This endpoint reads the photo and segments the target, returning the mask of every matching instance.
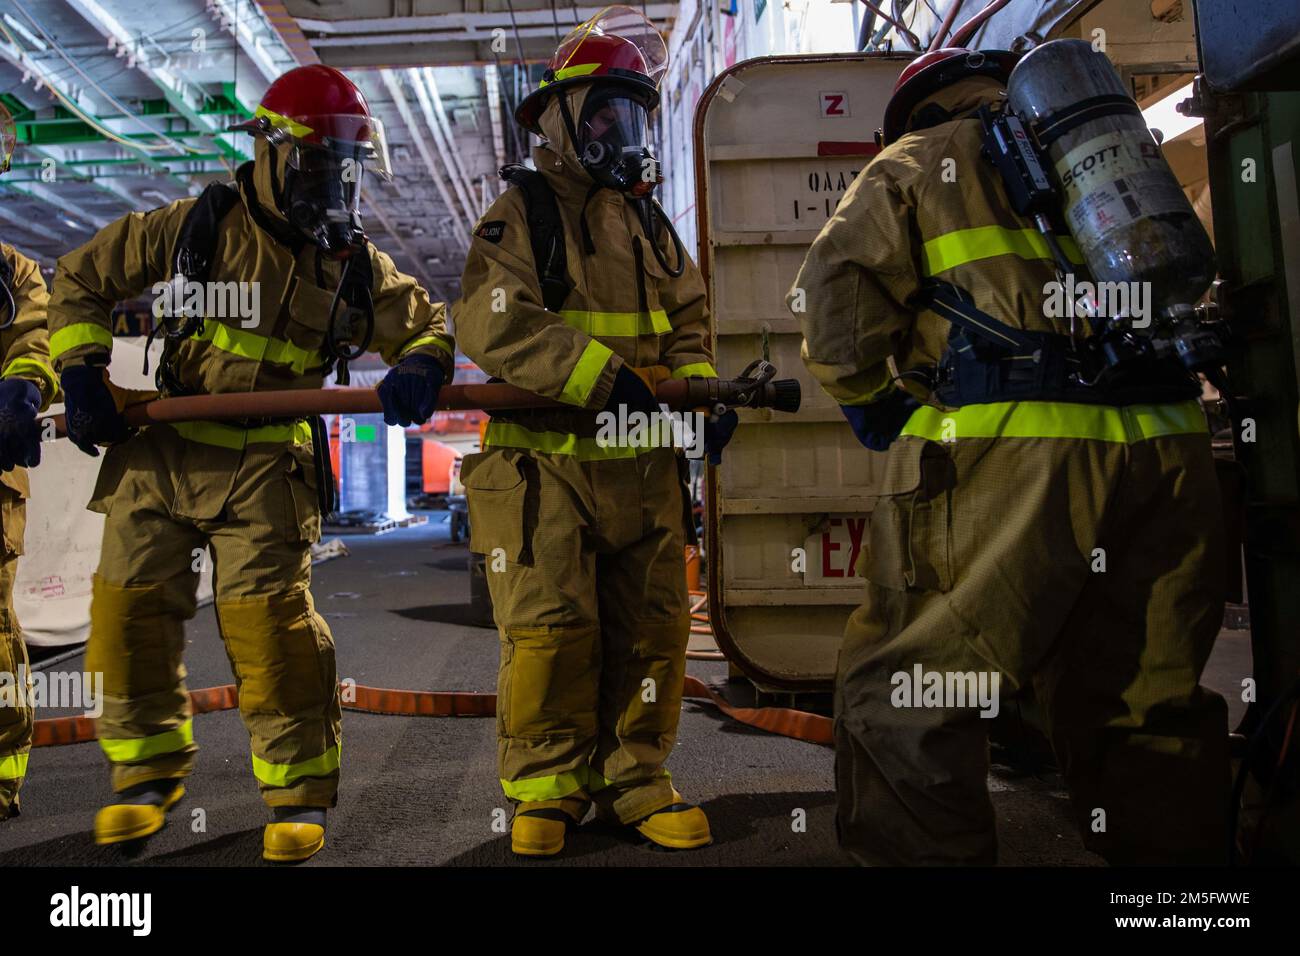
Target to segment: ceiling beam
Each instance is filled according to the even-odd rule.
[[[464,12],[395,17],[382,17],[330,20],[301,17],[296,21],[302,30],[326,35],[412,32],[421,30],[459,32],[462,38],[467,30],[490,30],[503,27],[509,34],[512,27],[510,10],[491,12]],[[562,35],[572,29],[574,16],[573,7],[566,8],[557,3],[554,14],[550,5],[532,9],[515,9],[514,18],[520,27],[544,25],[553,39],[556,18]],[[659,2],[645,4],[646,15],[653,21],[665,21],[676,17],[678,2]],[[584,21],[605,9],[605,4],[577,7],[577,16]]]
[[[463,222],[459,210],[444,181],[439,162],[435,160],[426,140],[420,133],[420,128],[413,114],[402,88],[400,79],[394,71],[385,69],[381,71],[381,76],[417,150],[424,161],[426,168],[453,220],[457,239],[463,248],[467,249],[469,245],[468,228]]]
[[[135,52],[136,67],[157,86],[173,109],[180,113],[194,128],[205,131],[240,159],[250,158],[236,134],[225,133],[220,125],[209,122],[209,117],[200,112],[204,105],[204,94],[163,65],[158,65],[148,51],[137,44],[135,35],[117,20],[96,0],[66,0],[67,5],[79,14],[84,20],[112,42]]]

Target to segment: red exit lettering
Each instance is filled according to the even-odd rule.
[[[828,578],[842,578],[847,577],[856,564],[859,556],[867,518],[829,518],[829,528],[822,536],[822,576]],[[831,529],[845,526],[849,535],[849,559],[846,566],[840,567],[832,564],[832,556],[842,549],[841,542],[835,541]]]

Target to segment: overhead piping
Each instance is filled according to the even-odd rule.
[[[446,113],[437,85],[433,68],[425,67],[422,71],[424,82],[433,106],[435,116],[442,127],[458,177],[458,181],[462,184],[466,195],[473,196],[474,192],[472,181],[464,165],[449,118]],[[467,211],[473,216],[472,207],[467,207]]]
[[[409,104],[402,90],[400,81],[395,72],[389,69],[380,69],[380,75],[403,121],[407,127],[432,179],[453,220],[453,227],[457,240],[467,249],[469,245],[468,231],[461,214],[439,171],[439,164],[435,161],[425,138],[419,134],[419,127],[413,115]]]
[[[474,207],[457,173],[454,163],[454,145],[447,140],[433,110],[432,105],[419,70],[411,67],[407,72],[407,78],[414,92],[426,125],[432,134],[438,152],[468,222],[473,223],[477,218],[474,214]]]

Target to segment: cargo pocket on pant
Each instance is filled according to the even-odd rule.
[[[27,474],[16,469],[4,474],[1,482],[3,487],[0,491],[0,533],[2,533],[3,557],[7,558],[23,554],[26,522],[25,501],[28,495]]]
[[[114,445],[103,451],[93,493],[86,510],[104,515],[109,515],[113,500],[125,474],[128,465],[132,440]]]
[[[955,466],[945,448],[934,442],[909,440],[895,445],[891,452],[880,494],[871,515],[867,555],[859,564],[859,575],[882,587],[899,591],[947,591],[951,588],[950,541],[951,496],[955,483]]]
[[[528,457],[512,450],[500,450],[469,455],[462,458],[461,481],[465,485],[470,526],[470,551],[490,558],[503,557],[508,563],[532,565],[531,543],[532,523],[528,514],[528,474],[533,465]]]
[[[288,452],[292,460],[284,479],[286,500],[285,527],[287,540],[291,543],[313,543],[319,540],[321,535],[321,519],[314,462],[304,448],[297,447]]]

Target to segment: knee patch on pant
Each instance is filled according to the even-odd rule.
[[[223,637],[239,682],[240,709],[245,715],[266,714],[288,716],[320,714],[325,704],[336,692],[333,642],[325,623],[315,612],[308,593],[303,590],[240,602],[218,602],[217,613]]]
[[[592,626],[566,627],[514,627],[503,629],[498,687],[498,729],[503,736],[522,738],[594,738],[596,730],[600,653],[600,628]]]
[[[87,646],[86,667],[89,672],[104,674],[104,692],[107,698],[132,699],[171,690],[179,683],[180,656],[183,645],[183,622],[193,616],[193,603],[178,599],[175,586],[163,583],[140,586],[124,586],[110,583],[96,574],[93,584],[90,637]]]
[[[15,771],[18,765],[18,751],[25,751],[31,740],[33,711],[28,694],[29,667],[25,648],[20,633],[15,629],[0,627],[0,674],[7,675],[7,681],[0,685],[0,785],[7,779],[18,779],[24,774]]]
[[[251,738],[253,770],[271,805],[333,805],[341,759],[340,710],[333,640],[325,623],[315,612],[309,593],[303,590],[241,602],[219,601],[217,611],[222,634],[239,683],[240,712]],[[267,797],[264,791],[287,789],[294,792]]]
[[[618,709],[616,732],[619,739],[642,739],[669,736],[668,748],[679,723],[685,672],[685,650],[689,635],[689,617],[641,624],[628,655],[621,660],[623,671],[618,699],[612,702]]]

